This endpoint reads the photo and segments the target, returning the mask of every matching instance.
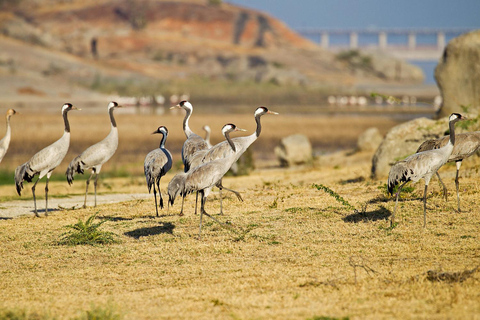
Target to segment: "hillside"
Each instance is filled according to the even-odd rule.
[[[0,14],[0,30],[4,36],[0,38],[0,70],[1,94],[12,99],[18,99],[18,95],[50,100],[54,97],[79,96],[95,99],[99,92],[106,93],[139,94],[162,89],[167,91],[182,90],[191,92],[197,82],[218,82],[272,84],[279,86],[294,86],[347,88],[368,83],[402,82],[413,83],[422,81],[422,74],[414,66],[402,65],[402,78],[390,79],[384,73],[376,70],[369,59],[359,59],[363,63],[341,59],[296,34],[280,21],[260,12],[224,3],[220,5],[210,5],[205,1],[166,1],[156,0],[46,1],[24,0],[18,4],[6,6]]]

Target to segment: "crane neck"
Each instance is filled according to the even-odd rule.
[[[230,137],[229,132],[226,132],[225,135],[224,135],[227,141],[231,147],[234,153],[235,151],[236,153],[236,148],[234,143],[233,142]]]
[[[187,138],[193,133],[190,128],[189,125],[189,120],[192,113],[192,110],[190,109],[185,109],[186,113],[183,123],[183,129],[185,134]]]
[[[162,138],[160,142],[159,148],[163,148],[161,149],[165,148],[165,144],[167,139],[167,135],[162,133]]]
[[[117,126],[115,119],[113,114],[114,108],[110,108],[109,111],[109,115],[111,123],[111,126],[114,128],[118,127]]]
[[[209,143],[210,143],[210,131],[206,131],[206,135],[204,140]]]
[[[255,134],[257,138],[260,136],[261,130],[261,124],[260,119],[262,115],[263,114],[260,114],[255,116],[255,119],[257,126]]]
[[[63,113],[64,122],[65,126],[65,132],[70,133],[70,127],[67,115],[68,114],[68,110],[64,110]]]
[[[449,140],[452,145],[456,144],[455,143],[455,122],[457,121],[450,121],[449,124],[450,137]]]
[[[11,115],[7,115],[6,118],[6,136],[9,136],[11,133],[10,121]]]

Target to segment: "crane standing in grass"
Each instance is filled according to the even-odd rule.
[[[6,135],[0,141],[0,164],[8,149],[10,143],[11,137],[11,133],[10,118],[17,113],[14,109],[9,109],[6,114]]]
[[[455,144],[452,153],[447,162],[455,162],[456,166],[456,174],[455,183],[456,187],[458,211],[461,211],[460,205],[459,188],[459,171],[463,160],[476,153],[480,148],[480,131],[474,131],[476,132],[471,132],[456,134],[455,139]],[[438,139],[428,140],[421,144],[418,149],[417,152],[441,148],[447,144],[449,140],[449,135]],[[436,174],[443,187],[444,198],[447,200],[447,190],[445,185],[441,179],[438,170]]]
[[[185,109],[186,113],[183,123],[183,129],[187,139],[184,143],[182,147],[182,161],[184,165],[184,172],[188,172],[191,167],[191,162],[194,155],[197,151],[205,150],[209,148],[207,142],[202,138],[191,130],[189,126],[189,120],[193,112],[193,107],[191,103],[185,100],[184,100],[175,106],[173,106],[169,109]],[[182,205],[180,215],[183,215],[183,200]]]
[[[172,167],[172,156],[170,152],[165,148],[165,143],[168,135],[168,131],[165,126],[161,126],[154,132],[151,134],[162,134],[162,137],[159,148],[155,149],[148,153],[145,159],[144,164],[144,171],[147,183],[149,194],[153,185],[156,211],[156,215],[158,218],[158,209],[155,184],[156,185],[160,196],[160,206],[163,210],[163,199],[159,184],[161,177],[165,175]]]
[[[102,165],[112,157],[118,146],[118,131],[115,119],[113,115],[113,111],[120,106],[115,102],[111,101],[108,106],[108,112],[110,117],[111,127],[110,132],[105,139],[89,147],[81,154],[73,159],[70,163],[67,169],[66,174],[69,185],[73,183],[75,173],[79,173],[83,174],[85,170],[93,170],[86,182],[86,187],[85,198],[83,207],[86,208],[86,204],[89,184],[92,177],[95,173],[94,187],[95,197],[95,208],[97,204],[96,194],[97,196],[97,188],[98,174],[100,173]]]
[[[428,185],[432,176],[438,171],[438,169],[446,163],[451,155],[456,141],[455,137],[454,128],[455,123],[466,118],[457,113],[452,113],[449,118],[449,124],[450,134],[448,142],[444,147],[413,154],[405,159],[398,162],[393,165],[390,170],[388,180],[388,192],[393,195],[395,186],[401,183],[396,194],[396,200],[394,212],[391,218],[391,225],[394,224],[395,215],[398,203],[398,198],[401,191],[405,184],[410,181],[416,182],[423,178],[425,181],[425,187],[423,200],[424,208],[424,227],[426,227],[426,200]]]
[[[177,174],[170,182],[168,186],[169,203],[173,205],[176,196],[181,195],[183,199],[187,194],[198,191],[201,196],[201,210],[199,232],[199,239],[201,236],[202,218],[204,214],[212,218],[205,210],[205,202],[213,186],[215,186],[228,171],[235,160],[236,156],[236,148],[229,136],[230,132],[242,130],[238,128],[233,124],[227,124],[221,129],[226,139],[229,146],[234,151],[229,156],[205,163],[193,168],[187,172]]]
[[[62,113],[64,121],[64,133],[60,139],[35,154],[30,160],[16,168],[15,173],[15,181],[17,193],[20,195],[23,188],[23,181],[31,182],[34,176],[38,174],[39,176],[32,188],[33,200],[34,198],[35,215],[39,217],[37,210],[35,192],[36,185],[41,178],[46,175],[47,179],[45,189],[46,206],[45,215],[48,215],[48,183],[53,171],[62,161],[68,151],[70,140],[70,127],[67,115],[70,110],[78,109],[69,103],[65,103],[62,108]]]

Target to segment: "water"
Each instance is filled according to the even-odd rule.
[[[435,67],[437,66],[438,61],[436,60],[424,61],[426,60],[409,60],[408,62],[419,67],[424,71],[425,77],[424,84],[436,84],[436,82],[434,76]]]

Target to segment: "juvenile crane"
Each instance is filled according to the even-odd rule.
[[[456,187],[458,211],[461,211],[460,205],[459,188],[459,171],[463,160],[476,153],[480,148],[480,131],[474,131],[476,132],[471,132],[456,134],[455,139],[455,144],[452,153],[447,162],[455,162],[456,166],[456,174],[455,183]],[[450,138],[446,136],[438,139],[428,140],[421,144],[416,152],[421,152],[427,150],[438,149],[446,145]],[[447,200],[447,190],[445,185],[441,179],[438,171],[436,174],[443,187],[444,198]]]
[[[168,131],[165,126],[161,126],[151,134],[162,134],[162,137],[159,148],[155,149],[148,153],[145,159],[144,164],[144,171],[148,188],[149,194],[153,185],[154,196],[155,200],[156,215],[158,218],[158,209],[155,184],[156,185],[160,196],[160,206],[163,210],[163,199],[160,187],[159,185],[161,177],[165,175],[172,167],[172,156],[170,152],[165,148],[165,143],[168,136]]]
[[[62,108],[62,113],[64,121],[64,132],[61,138],[52,144],[46,147],[37,153],[27,162],[17,167],[15,171],[15,181],[17,193],[20,195],[23,188],[23,181],[32,182],[33,177],[38,174],[39,176],[33,186],[32,191],[34,201],[35,215],[38,217],[36,202],[35,191],[36,186],[39,180],[46,175],[47,179],[45,189],[45,194],[46,204],[45,215],[48,215],[48,183],[53,171],[63,160],[68,150],[70,141],[70,127],[67,115],[70,110],[80,110],[69,103],[65,103]]]
[[[423,200],[424,208],[424,227],[426,227],[426,200],[428,185],[432,176],[438,171],[438,169],[446,163],[452,153],[455,143],[454,124],[460,120],[466,119],[461,115],[457,113],[452,113],[449,118],[449,124],[450,134],[448,143],[444,147],[437,149],[429,150],[414,154],[398,162],[391,167],[388,179],[388,191],[392,196],[395,186],[401,183],[396,194],[396,200],[394,212],[391,219],[391,225],[394,224],[395,215],[398,203],[398,197],[404,185],[410,181],[416,182],[423,178],[425,181],[425,187]]]
[[[10,143],[11,137],[11,133],[10,118],[17,112],[13,109],[9,109],[6,114],[6,135],[0,141],[0,164],[8,149]]]
[[[115,102],[111,101],[108,105],[108,111],[111,124],[111,128],[110,132],[105,139],[91,146],[78,156],[71,161],[66,171],[67,180],[70,186],[73,182],[75,173],[83,174],[85,170],[93,170],[86,182],[86,187],[85,198],[83,207],[86,208],[87,197],[89,184],[92,177],[95,173],[94,187],[95,197],[95,208],[97,205],[97,201],[96,197],[97,193],[97,186],[98,176],[104,163],[108,161],[114,154],[118,146],[118,131],[115,119],[113,115],[113,111],[120,106]]]
[[[205,210],[205,201],[209,194],[211,189],[227,172],[235,160],[236,154],[232,153],[230,156],[205,163],[193,168],[187,172],[177,174],[170,182],[168,186],[169,202],[173,206],[176,195],[181,195],[183,199],[188,194],[194,192],[199,192],[201,196],[201,209],[199,232],[199,239],[201,236],[202,218],[204,214],[212,218]],[[230,132],[241,130],[232,124],[226,124],[222,129],[222,131],[227,140],[228,145],[234,150],[235,146],[229,136]]]

